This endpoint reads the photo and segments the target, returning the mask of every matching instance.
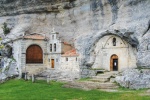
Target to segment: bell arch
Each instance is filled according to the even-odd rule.
[[[35,45],[31,45],[27,48],[26,53],[26,64],[39,63],[43,63],[43,52],[41,47],[37,45],[33,44]]]

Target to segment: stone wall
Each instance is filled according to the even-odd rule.
[[[24,73],[25,69],[25,66],[26,68],[29,66],[26,66],[26,52],[27,48],[32,45],[38,45],[42,48],[43,54],[43,63],[44,65],[48,62],[47,57],[45,54],[47,51],[46,52],[47,47],[46,49],[46,45],[45,41],[41,40],[31,40],[19,39],[15,41],[13,41],[13,56],[17,63],[17,67],[19,68],[19,75],[21,76],[23,70]]]
[[[92,63],[92,59],[94,64],[93,64],[92,68],[100,69],[104,69],[110,71],[110,62],[111,56],[115,54],[116,55],[118,56],[118,69],[119,71],[123,71],[125,69],[132,68],[136,68],[136,52],[135,48],[134,48],[128,43],[124,40],[120,38],[115,36],[116,35],[108,35],[103,37],[95,44],[94,53],[91,54],[91,61]],[[116,38],[116,46],[113,46],[113,38]]]
[[[67,76],[73,79],[79,79],[80,77],[80,71],[79,64],[79,60],[77,56],[69,57],[70,56],[66,57],[61,57],[61,65],[59,69],[63,71],[61,72],[65,72],[64,73],[69,75]]]

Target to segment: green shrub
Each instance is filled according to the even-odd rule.
[[[10,33],[11,28],[10,28],[6,25],[8,24],[4,22],[2,27],[4,35],[8,35],[6,34]]]

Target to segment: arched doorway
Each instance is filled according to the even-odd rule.
[[[114,55],[111,56],[110,61],[110,71],[118,71],[118,56],[114,54]]]
[[[32,45],[28,47],[26,51],[26,62],[27,64],[32,63],[43,63],[43,53],[41,47],[37,45]]]

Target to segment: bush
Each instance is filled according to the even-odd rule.
[[[4,22],[3,25],[3,27],[2,27],[4,35],[8,35],[6,34],[10,33],[11,28],[10,28],[6,25],[8,24]]]

